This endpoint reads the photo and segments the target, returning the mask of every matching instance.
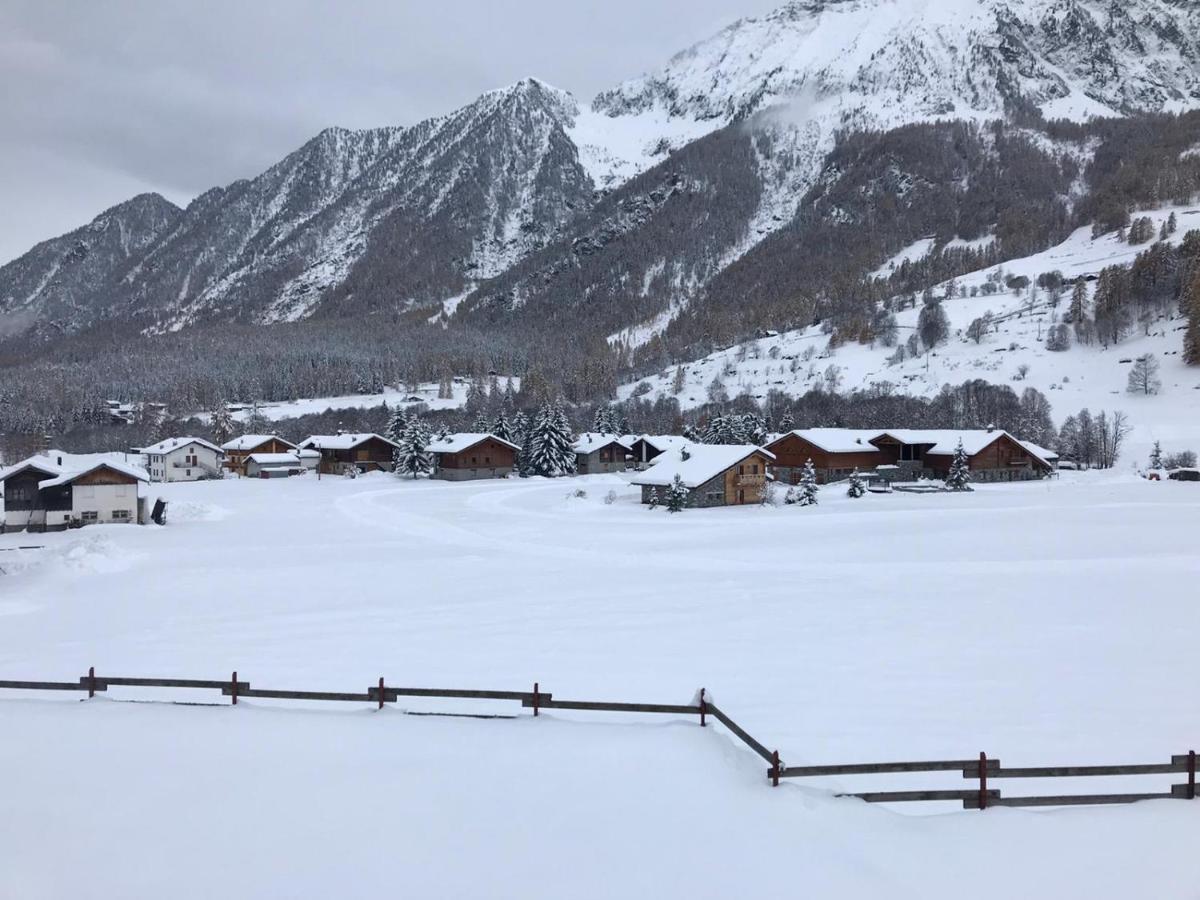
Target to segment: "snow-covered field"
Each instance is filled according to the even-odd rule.
[[[771,389],[796,396],[822,384],[833,366],[842,393],[887,382],[896,393],[931,397],[945,385],[976,379],[1011,385],[1016,392],[1034,386],[1050,399],[1057,424],[1086,406],[1093,411],[1122,409],[1135,427],[1125,460],[1141,462],[1156,439],[1174,451],[1200,448],[1200,369],[1185,367],[1181,355],[1184,319],[1161,319],[1153,323],[1147,335],[1140,330],[1113,348],[1074,345],[1064,353],[1045,349],[1046,328],[1068,310],[1070,299],[1069,287],[1055,310],[1043,290],[1031,310],[1027,293],[1018,296],[1002,287],[1000,294],[957,297],[943,303],[951,325],[951,339],[931,353],[889,364],[893,349],[852,343],[827,351],[828,338],[819,327],[790,331],[734,346],[685,365],[684,389],[674,395],[674,366],[620,387],[619,399],[628,399],[642,382],[652,388],[646,397],[676,396],[685,410],[708,402],[707,387],[720,374],[730,397],[745,392],[762,399]],[[1104,266],[1129,264],[1150,245],[1131,246],[1110,233],[1094,239],[1085,227],[1057,247],[1027,258],[1006,262],[1000,267],[1006,275],[1024,275],[1034,282],[1041,273],[1059,270],[1066,278],[1098,273]],[[1161,363],[1162,392],[1156,396],[1130,396],[1126,391],[1129,368],[1135,358],[1153,352]],[[1200,229],[1200,206],[1186,206],[1147,211],[1156,231],[1173,211],[1179,227],[1171,242],[1178,242],[1188,230]],[[977,344],[964,337],[970,323],[987,312],[993,313],[999,324]],[[900,343],[905,342],[917,324],[918,308],[897,312]],[[995,267],[955,279],[961,289],[981,288]],[[898,254],[893,262],[923,257],[932,244],[924,239]]]
[[[384,675],[390,684],[528,690],[534,681],[561,698],[687,703],[703,684],[717,703],[792,764],[971,757],[983,749],[1009,766],[1163,761],[1200,744],[1193,708],[1197,676],[1200,485],[1148,482],[1112,473],[1069,474],[1054,482],[981,487],[972,494],[870,496],[854,502],[827,488],[820,506],[691,510],[677,516],[641,507],[624,476],[453,484],[371,477],[155,485],[171,503],[168,527],[107,526],[54,535],[0,535],[0,549],[44,543],[42,550],[0,555],[0,678],[75,679],[93,664],[99,673],[246,679],[258,687],[361,691]],[[237,708],[118,703],[164,694],[115,689],[88,704],[73,696],[0,695],[0,770],[6,771],[0,831],[0,897],[378,896],[385,889],[422,897],[807,896],[1195,897],[1192,847],[1200,836],[1200,806],[1175,801],[1064,811],[886,809],[829,797],[831,789],[962,787],[962,778],[838,779],[768,788],[763,764],[719,726],[701,731],[695,721],[552,712],[535,721],[512,705],[405,701],[400,707],[519,714],[502,720],[423,718],[354,706],[292,706],[244,700]],[[1108,784],[1063,783],[1061,790],[1163,790],[1170,776]],[[1042,793],[1048,783],[1002,783],[1005,793]]]
[[[380,392],[316,398],[305,398],[275,403],[263,403],[258,408],[260,413],[271,421],[321,413],[331,409],[375,408],[386,402],[390,407],[423,404],[430,410],[458,409],[466,403],[470,385],[469,378],[455,377],[451,383],[451,397],[439,398],[439,385],[435,382],[421,383],[412,390],[400,387],[389,387]],[[498,376],[497,382],[502,391],[511,380],[514,391],[520,388],[520,377]],[[253,412],[248,408],[232,414],[237,421],[245,421]],[[487,387],[489,381],[485,379],[482,386]],[[208,414],[201,414],[200,418],[207,419]]]

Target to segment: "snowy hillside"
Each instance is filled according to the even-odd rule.
[[[379,393],[367,393],[315,398],[303,398],[284,402],[259,404],[258,413],[271,421],[322,413],[329,410],[374,408],[386,403],[390,408],[422,404],[431,410],[445,410],[461,408],[466,404],[471,382],[466,377],[456,377],[451,380],[449,397],[439,397],[439,382],[427,382],[417,385],[412,390],[401,387],[390,387]],[[502,389],[511,381],[514,391],[520,391],[521,378],[515,377],[498,377],[498,383]],[[244,421],[251,416],[252,410],[248,408],[236,411],[232,416],[239,421]],[[200,415],[207,420],[207,414]]]
[[[639,393],[648,398],[676,396],[684,410],[708,403],[708,386],[719,376],[731,397],[744,392],[761,399],[772,389],[794,396],[833,382],[841,393],[884,385],[898,393],[932,397],[945,385],[976,379],[1011,385],[1018,392],[1025,386],[1038,388],[1051,400],[1057,422],[1083,408],[1125,410],[1136,429],[1130,444],[1130,459],[1157,439],[1174,449],[1200,449],[1200,370],[1184,366],[1181,356],[1183,319],[1162,319],[1153,323],[1147,335],[1139,331],[1112,348],[1076,345],[1064,352],[1051,352],[1044,346],[1048,327],[1066,311],[1069,293],[1054,310],[1045,291],[1031,304],[1027,290],[1018,295],[1001,285],[999,294],[968,296],[996,277],[998,271],[1036,281],[1038,274],[1058,270],[1067,278],[1094,275],[1106,266],[1130,263],[1148,245],[1130,246],[1113,233],[1094,238],[1086,227],[1048,251],[955,279],[961,295],[942,303],[951,323],[951,339],[928,354],[889,364],[894,349],[849,343],[832,350],[820,326],[769,336],[737,345],[685,365],[684,389],[674,395],[675,367],[624,385],[618,393],[622,400]],[[1125,391],[1131,361],[1150,352],[1161,360],[1163,389],[1157,396],[1132,396]],[[1146,213],[1157,229],[1174,212],[1180,228],[1170,240],[1176,243],[1188,229],[1200,228],[1200,206],[1164,208]],[[987,312],[993,313],[995,326],[977,345],[965,336],[969,324]],[[911,308],[896,313],[901,344],[915,330],[919,309]],[[922,241],[898,255],[896,262],[918,258],[933,249],[931,241]],[[946,284],[934,288],[940,296]]]

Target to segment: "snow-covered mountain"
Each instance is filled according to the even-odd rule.
[[[99,292],[113,289],[130,266],[134,264],[170,230],[183,214],[181,210],[158,194],[142,194],[103,212],[88,224],[61,236],[40,243],[18,259],[0,268],[0,339],[39,326],[47,330],[71,330],[79,321],[92,320],[95,298]]]
[[[599,96],[594,107],[615,117],[661,109],[671,117],[726,122],[779,103],[790,106],[789,116],[801,121],[831,111],[849,122],[878,127],[930,117],[966,118],[1003,113],[1006,104],[1018,100],[1040,106],[1048,117],[1077,118],[1194,106],[1200,99],[1200,7],[1188,0],[912,0],[794,0],[766,17],[742,20],[674,57],[665,67]]]
[[[821,176],[841,129],[885,129],[928,120],[985,120],[1037,106],[1049,117],[1133,114],[1200,107],[1200,5],[1183,0],[794,0],[766,17],[742,20],[671,59],[663,68],[600,94],[590,107],[534,78],[487,94],[460,110],[416,125],[357,131],[328,129],[261,175],[201,194],[181,215],[166,210],[126,237],[121,265],[63,288],[44,252],[50,241],[0,270],[0,333],[16,333],[40,322],[71,333],[103,320],[123,322],[150,333],[229,320],[267,324],[332,314],[460,311],[460,318],[503,315],[524,306],[562,308],[561,326],[569,330],[597,281],[620,286],[626,299],[604,310],[606,327],[647,337],[658,331],[720,275],[797,218],[803,200]],[[679,236],[688,221],[704,226],[688,241]]]

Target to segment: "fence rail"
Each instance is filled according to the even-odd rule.
[[[961,789],[878,790],[836,794],[873,803],[960,802],[965,809],[1125,804],[1157,799],[1196,799],[1196,752],[1176,754],[1166,763],[1111,765],[1008,767],[982,753],[975,759],[785,766],[777,750],[770,750],[709,700],[703,688],[694,704],[664,704],[556,699],[536,682],[531,691],[418,688],[387,685],[384,678],[361,692],[344,692],[256,688],[233,673],[224,680],[96,675],[94,667],[76,681],[0,680],[0,690],[86,692],[89,698],[119,686],[218,691],[236,706],[239,698],[301,701],[371,703],[381,708],[404,697],[518,702],[537,716],[545,709],[697,716],[702,727],[710,715],[768,764],[767,777],[774,786],[782,779],[957,772],[979,785]],[[1008,796],[988,783],[996,779],[1030,780],[1099,777],[1156,776],[1185,774],[1187,780],[1161,792]],[[478,718],[498,718],[490,714],[478,714]],[[448,715],[476,715],[460,713],[441,713]]]

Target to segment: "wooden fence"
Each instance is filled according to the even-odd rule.
[[[793,766],[785,766],[777,750],[769,750],[708,699],[705,689],[700,690],[696,704],[657,704],[556,699],[535,682],[532,692],[398,687],[386,684],[384,677],[360,693],[255,688],[235,672],[226,680],[98,676],[93,668],[76,681],[34,681],[0,680],[0,690],[86,692],[89,699],[114,687],[142,687],[218,691],[235,705],[240,698],[280,700],[370,703],[381,709],[402,697],[515,701],[537,716],[546,709],[696,716],[703,727],[712,716],[768,764],[767,779],[776,787],[781,779],[955,772],[977,784],[966,789],[898,790],[840,793],[836,796],[853,797],[872,803],[961,802],[965,809],[1114,804],[1126,804],[1143,800],[1196,798],[1196,751],[1172,756],[1169,763],[1034,767],[1003,767],[1000,761],[980,752],[978,759]],[[1186,782],[1172,785],[1169,791],[1130,793],[1006,796],[989,784],[1001,779],[1056,779],[1097,777],[1154,776],[1185,774]],[[495,715],[451,713],[492,719]]]

